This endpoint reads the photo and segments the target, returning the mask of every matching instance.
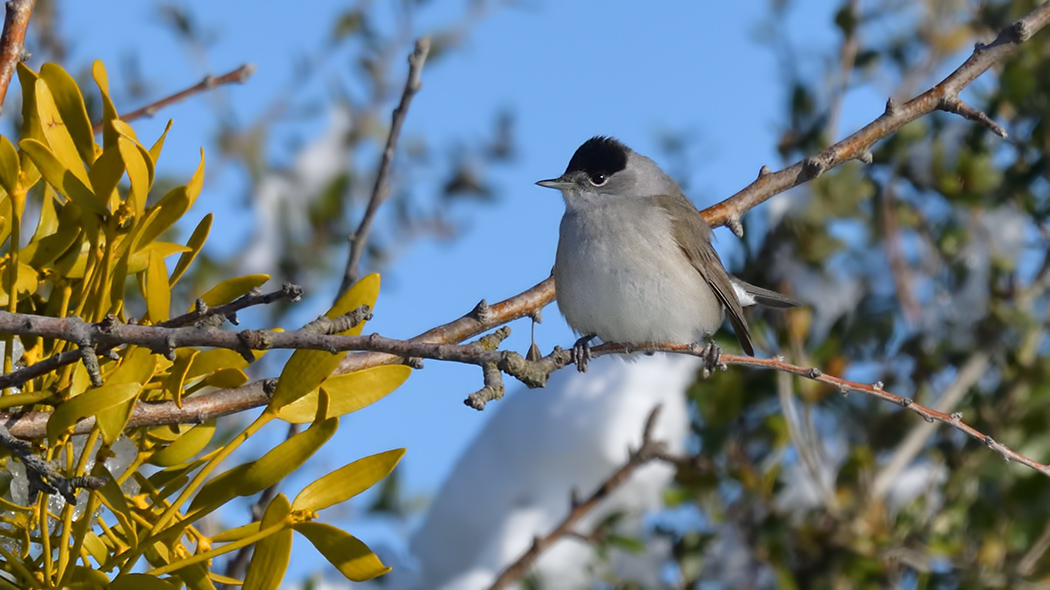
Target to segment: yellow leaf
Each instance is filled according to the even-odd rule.
[[[164,145],[165,139],[172,126],[173,121],[169,119],[164,131],[154,144],[149,150],[150,156],[154,163],[155,164],[158,160]]]
[[[179,585],[173,583],[149,574],[142,573],[120,574],[108,587],[109,590],[178,590]]]
[[[270,276],[265,274],[253,274],[240,276],[225,280],[220,283],[199,297],[209,306],[213,307],[229,303],[248,292],[253,288],[260,286],[269,280]]]
[[[76,176],[79,180],[90,188],[90,184],[85,167],[75,144],[58,108],[46,81],[41,78],[36,81],[35,87],[37,108],[41,126],[49,147],[64,168]]]
[[[247,383],[249,379],[245,372],[236,368],[224,368],[216,371],[204,379],[203,382],[206,386],[222,389],[231,389],[239,387]]]
[[[19,61],[16,67],[22,94],[22,122],[20,139],[32,138],[41,141],[46,141],[39,123],[35,98],[35,85],[38,75]],[[23,185],[26,189],[39,181],[40,173],[25,152],[20,152],[19,155],[21,168],[23,172]]]
[[[92,469],[92,475],[104,480],[105,484],[99,491],[99,496],[102,502],[116,517],[127,537],[128,542],[133,545],[137,543],[138,538],[132,517],[123,492],[117,484],[115,478],[102,463],[96,463]]]
[[[82,394],[61,403],[50,416],[46,427],[49,443],[52,445],[81,419],[96,415],[99,411],[115,406],[132,398],[137,395],[140,389],[140,385],[136,383],[121,383],[119,384],[108,384],[98,388],[90,389]]]
[[[300,522],[294,525],[294,529],[307,538],[324,557],[349,580],[360,583],[390,572],[391,568],[384,565],[374,553],[364,543],[347,533],[331,525],[315,522]]]
[[[249,365],[240,354],[232,350],[226,349],[211,349],[200,352],[194,359],[185,377],[186,380],[192,380],[203,375],[207,375],[219,370],[227,368],[232,368],[243,369]]]
[[[165,388],[172,394],[176,406],[182,408],[181,399],[184,385],[186,380],[186,376],[196,357],[201,351],[193,348],[185,348],[176,351],[174,363],[169,371],[168,377],[165,381]]]
[[[284,528],[256,543],[253,554],[247,570],[242,590],[276,590],[281,584],[290,560],[293,534],[291,528]],[[282,494],[278,494],[269,504],[260,523],[260,529],[263,530],[287,520],[289,513],[288,499]]]
[[[154,205],[148,211],[153,214],[145,222],[141,234],[137,240],[137,244],[148,244],[159,237],[179,220],[188,210],[191,204],[186,186],[180,186],[171,190]]]
[[[17,300],[21,301],[35,293],[39,284],[38,273],[34,268],[25,264],[19,263],[15,286],[16,286]],[[9,299],[9,294],[4,286],[8,281],[8,265],[6,264],[0,266],[0,277],[2,277],[2,281],[0,281],[0,306],[7,306]]]
[[[118,137],[117,143],[120,155],[127,171],[131,186],[128,196],[130,207],[140,218],[144,213],[151,184],[151,173],[145,157],[144,157],[137,144],[123,137]]]
[[[74,589],[83,588],[98,588],[103,586],[109,582],[108,576],[104,572],[88,567],[74,565],[69,587]]]
[[[194,427],[188,432],[180,437],[163,449],[153,454],[149,459],[149,463],[163,467],[178,465],[188,460],[204,449],[211,440],[215,431],[215,419]]]
[[[94,532],[88,531],[84,539],[84,547],[90,556],[94,558],[96,562],[103,563],[110,553],[106,546]]]
[[[236,541],[242,539],[259,532],[260,528],[260,522],[256,521],[231,529],[229,529],[210,538],[211,544],[226,543]]]
[[[211,512],[237,496],[237,484],[253,463],[246,463],[232,468],[211,479],[202,487],[191,502],[186,514],[191,514],[200,511]]]
[[[200,162],[195,172],[187,186],[187,195],[189,198],[191,206],[199,195],[202,188],[204,179],[205,159],[204,149],[200,149]]]
[[[125,352],[121,364],[106,377],[107,384],[116,384],[129,383],[141,387],[150,380],[157,369],[157,358],[149,349],[133,346]],[[123,431],[129,419],[135,403],[137,395],[113,406],[98,411],[96,419],[104,441],[108,444],[114,443]]]
[[[157,323],[169,319],[170,295],[167,270],[162,257],[157,252],[152,252],[149,257],[149,264],[146,276],[147,297],[146,301],[150,322]]]
[[[45,144],[33,139],[23,139],[19,144],[20,149],[27,154],[40,171],[44,178],[55,190],[86,210],[102,215],[108,212],[105,205],[77,175],[63,166],[54,153]]]
[[[186,246],[186,250],[179,259],[175,267],[169,280],[169,285],[172,286],[180,279],[203,247],[209,234],[213,218],[212,214],[208,213],[199,223],[188,240]]]
[[[297,469],[329,440],[338,428],[338,418],[332,418],[320,423],[316,423],[306,430],[291,437],[252,463],[251,466],[237,482],[238,495],[245,496],[254,494],[267,488],[282,480]]]
[[[37,268],[42,268],[53,262],[61,255],[69,250],[81,232],[81,225],[79,221],[81,216],[81,209],[72,203],[66,203],[58,213],[56,229],[42,236],[38,230],[39,241],[31,243],[24,255],[30,259],[30,264]],[[44,209],[45,215],[49,208],[53,210],[53,200],[49,195],[46,200],[51,204],[45,204]],[[49,186],[47,191],[49,194],[52,190]]]
[[[19,184],[19,180],[20,166],[17,152],[9,140],[5,136],[0,136],[0,185],[9,195],[13,195],[18,190]]]
[[[275,392],[266,411],[275,412],[304,396],[311,391],[317,388],[329,377],[345,356],[346,352],[332,353],[314,350],[296,350],[285,365],[279,378]],[[363,305],[367,305],[373,308],[379,291],[380,281],[378,274],[372,274],[363,278],[345,292],[325,315],[330,318],[335,318],[345,314]],[[351,329],[340,334],[344,335],[358,335],[365,326],[363,322]]]
[[[329,417],[341,416],[358,410],[371,404],[392,392],[406,380],[411,373],[411,368],[404,365],[384,365],[328,378],[322,386],[330,395]],[[318,399],[318,391],[314,390],[296,401],[281,408],[278,412],[278,417],[291,423],[306,423],[312,421],[316,412]]]
[[[211,582],[208,575],[209,571],[203,564],[197,563],[180,569],[174,572],[174,576],[182,580],[188,590],[215,590],[215,586]]]
[[[388,451],[369,456],[353,462],[316,480],[304,488],[293,501],[293,511],[316,512],[342,502],[366,490],[387,476],[395,467],[405,452],[403,448]]]
[[[103,114],[103,146],[106,150],[111,147],[116,147],[119,134],[115,130],[112,122],[118,118],[117,112],[109,95],[108,78],[105,68],[101,61],[96,60],[93,64],[92,69],[92,74],[94,79],[100,90],[102,100]]]
[[[129,124],[122,120],[117,119],[112,122],[115,131],[120,135],[132,140],[136,143],[138,143],[137,136],[133,128]]]
[[[88,175],[93,191],[99,199],[108,204],[115,205],[116,201],[115,191],[125,171],[124,164],[118,149],[111,148],[102,152],[102,153],[89,168]]]
[[[53,63],[46,63],[41,67],[39,76],[45,81],[70,136],[82,160],[90,165],[95,160],[95,147],[92,128],[82,95],[76,83],[68,73],[58,65]]]
[[[187,248],[179,244],[168,242],[162,242],[154,241],[144,248],[137,251],[130,256],[128,268],[127,270],[128,274],[135,274],[147,270],[151,255],[157,254],[163,259],[176,254],[186,253]]]

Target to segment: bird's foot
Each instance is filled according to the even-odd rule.
[[[703,378],[707,378],[717,369],[725,370],[727,366],[721,362],[721,349],[712,339],[706,345],[699,349],[699,356],[704,362],[702,369]]]
[[[589,334],[582,337],[577,340],[574,345],[572,359],[575,364],[579,372],[586,372],[588,363],[591,359],[591,350],[590,342],[597,336],[593,334]]]

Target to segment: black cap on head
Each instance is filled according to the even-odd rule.
[[[627,146],[612,137],[602,136],[595,136],[584,143],[577,149],[570,161],[566,170],[565,175],[577,171],[582,171],[592,178],[599,174],[607,177],[626,168],[628,155],[630,150]]]

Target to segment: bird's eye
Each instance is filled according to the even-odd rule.
[[[590,179],[593,184],[597,186],[603,185],[607,181],[607,176],[601,173],[597,173],[590,176]]]

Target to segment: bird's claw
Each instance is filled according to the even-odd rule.
[[[590,343],[596,336],[592,334],[586,335],[578,339],[573,346],[573,352],[572,359],[576,366],[579,372],[586,372],[588,363],[591,359],[591,351]]]
[[[707,345],[702,348],[699,355],[704,362],[702,369],[703,377],[706,378],[717,369],[726,370],[726,365],[721,362],[721,348],[713,341],[709,341]]]

